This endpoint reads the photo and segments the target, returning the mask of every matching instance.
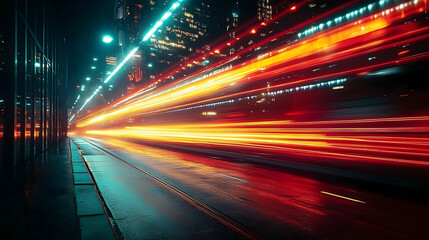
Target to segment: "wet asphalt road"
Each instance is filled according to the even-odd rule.
[[[122,239],[230,239],[253,238],[280,239],[429,239],[427,227],[429,212],[429,205],[422,199],[402,189],[382,189],[364,184],[345,182],[339,179],[300,174],[290,171],[260,166],[233,158],[222,157],[208,154],[173,151],[115,139],[98,139],[83,137],[72,137],[88,164],[100,191],[112,215],[112,221]]]

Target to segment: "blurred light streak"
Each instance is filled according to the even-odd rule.
[[[292,27],[274,35],[272,37],[266,38],[252,46],[250,46],[231,56],[225,59],[223,59],[217,62],[216,65],[219,66],[228,62],[236,58],[237,56],[246,54],[247,53],[270,42],[270,41],[279,37],[287,35],[290,32],[296,31],[298,29],[306,25],[310,24],[331,14],[347,7],[359,1],[360,0],[353,0],[346,3],[340,6],[325,12],[306,21],[295,25]],[[135,93],[128,96],[129,100],[135,97],[140,93],[147,90],[148,88],[152,89],[160,82],[168,79],[168,76],[173,75],[179,71],[180,73],[183,69],[177,65],[157,75],[156,79],[149,85],[139,90]],[[248,35],[247,31],[242,31],[242,33],[237,35],[237,37],[231,41],[229,41],[225,44],[221,44],[212,48],[217,48],[221,49],[225,47],[231,46],[231,44]],[[264,23],[265,26],[284,16],[291,12],[285,11],[276,15],[270,20]],[[188,62],[197,62],[205,59],[206,55],[203,54],[195,58],[189,60]],[[201,74],[208,69],[203,69],[193,73],[187,78]],[[309,0],[303,1],[297,4],[296,7],[304,6]]]
[[[130,51],[130,52],[109,75],[105,80],[104,82],[105,84],[109,82],[113,77],[128,61],[139,49],[139,47],[135,47],[135,48]]]
[[[339,59],[337,58],[331,57],[331,59]],[[376,15],[377,14],[373,15],[372,14],[371,18]],[[362,30],[362,27],[359,29]],[[348,55],[343,55],[346,56]],[[272,72],[272,71],[271,70],[271,72]]]
[[[68,122],[71,123],[75,117],[76,114],[73,114],[70,118]]]
[[[144,88],[129,96],[123,98],[111,107],[106,108],[78,123],[78,127],[87,127],[102,123],[153,113],[196,107],[200,104],[212,104],[221,100],[226,103],[233,103],[237,97],[247,97],[275,95],[277,91],[285,91],[280,87],[290,87],[294,92],[334,78],[341,79],[343,75],[373,75],[393,68],[401,64],[428,58],[429,52],[423,52],[397,59],[410,51],[394,47],[428,39],[428,27],[420,27],[416,23],[396,24],[397,20],[420,11],[421,1],[414,8],[410,5],[400,11],[386,10],[328,28],[291,43],[249,60],[220,69],[220,65],[203,69],[194,74],[153,90],[154,85]],[[223,122],[218,118],[216,123],[199,123],[157,126],[131,126],[122,128],[99,130],[84,129],[87,134],[105,136],[138,139],[159,142],[165,142],[203,147],[219,146],[223,148],[241,149],[259,152],[274,152],[280,156],[295,155],[342,160],[424,166],[429,166],[429,155],[427,133],[429,132],[428,115],[421,116],[378,118],[342,119],[319,121],[250,121],[243,113],[239,112],[227,115],[241,117],[233,120],[243,122]],[[320,72],[263,86],[262,84],[250,89],[245,87],[258,81],[262,82],[287,73],[292,73],[305,69],[319,69],[321,64],[327,65],[342,61],[352,61],[362,56],[363,63],[326,72]],[[394,58],[370,58],[374,52],[393,51]],[[215,109],[217,116],[221,116],[221,109]],[[218,63],[223,65],[233,58]],[[229,90],[234,88],[240,89],[240,92]],[[213,48],[221,52],[223,48]],[[366,9],[373,10],[373,6]]]
[[[238,122],[228,123],[194,124],[155,126],[140,126],[126,127],[121,129],[95,130],[86,131],[86,134],[125,138],[140,139],[152,141],[196,145],[202,147],[213,145],[232,148],[249,149],[256,151],[274,151],[280,154],[292,154],[316,157],[340,158],[346,160],[378,162],[385,162],[425,166],[429,167],[429,148],[428,150],[429,139],[423,138],[397,136],[393,134],[402,132],[409,134],[414,131],[418,133],[429,132],[429,116],[423,116],[413,117],[379,118],[330,121],[314,121],[302,122],[282,121]],[[371,125],[375,123],[386,125],[386,127],[365,127],[364,124]],[[405,123],[410,126],[418,125],[414,127],[400,127]],[[348,132],[356,132],[352,135],[341,135]],[[343,127],[338,127],[339,123],[350,125]],[[311,123],[312,129],[308,127]],[[424,124],[421,128],[417,126]]]
[[[165,12],[161,19],[157,21],[153,27],[147,32],[140,43],[141,44],[149,39],[155,32],[160,26],[162,26],[165,21],[171,16],[175,9],[179,7],[181,2],[185,1],[183,0],[179,0],[175,2],[174,2],[167,12]]]
[[[210,77],[201,81],[194,83],[190,86],[179,87],[173,91],[167,92],[160,95],[153,99],[147,100],[143,103],[130,104],[126,111],[120,110],[115,110],[109,113],[101,115],[85,121],[78,123],[77,127],[84,127],[105,120],[112,117],[116,118],[138,112],[145,111],[170,104],[179,104],[186,100],[195,99],[202,96],[206,96],[211,93],[218,91],[233,82],[243,80],[245,76],[256,72],[263,67],[272,67],[276,65],[282,64],[292,59],[301,58],[313,54],[318,51],[324,51],[334,44],[343,41],[347,38],[360,36],[383,28],[387,26],[387,22],[383,18],[371,19],[368,18],[366,24],[365,21],[360,25],[353,24],[344,26],[329,33],[325,33],[321,36],[315,37],[306,41],[306,42],[294,44],[294,47],[290,47],[289,50],[283,51],[274,56],[263,59],[238,68],[234,68],[226,72],[214,77]],[[366,25],[364,29],[361,28],[362,25]]]
[[[143,38],[139,45],[143,43],[149,39],[153,34],[163,23],[165,21],[171,16],[173,11],[180,6],[180,3],[185,0],[177,0],[161,18],[149,31]],[[128,54],[119,64],[108,76],[104,81],[103,83],[106,84],[110,81],[123,66],[128,62],[130,58],[134,56],[139,49],[140,47],[138,46],[134,48],[128,53]],[[91,96],[86,100],[79,110],[80,111],[82,111],[85,107],[93,98],[99,91],[102,87],[101,85],[100,85],[97,90],[95,90]],[[69,118],[69,124],[73,119],[74,118]],[[91,69],[95,69],[95,66],[92,66]],[[109,42],[113,39],[111,38]],[[82,91],[84,90],[83,88]]]
[[[343,196],[331,193],[330,192],[320,191],[321,193],[332,196],[344,199],[351,201],[365,204],[366,202],[359,200]]]
[[[291,32],[293,32],[302,27],[309,24],[313,24],[313,22],[323,18],[329,15],[347,7],[359,1],[355,0],[354,1],[350,1],[340,6],[333,9],[327,11],[311,19],[295,25],[292,27],[274,35],[272,37],[266,38],[259,42],[240,51],[240,52],[233,55],[228,58],[221,60],[216,63],[218,67],[219,66],[237,58],[238,55],[243,55],[264,45],[279,37],[288,35]],[[157,76],[156,80],[151,84],[148,87],[153,87],[158,83],[162,81],[167,79],[169,75],[179,72],[183,70],[181,67],[176,66],[178,69],[174,69],[170,72],[164,72]],[[246,29],[240,34],[232,41],[228,41],[226,44],[222,44],[216,47],[212,47],[215,49],[217,48],[220,49],[229,46],[236,41],[244,37],[249,34]],[[289,13],[289,11],[285,11],[276,15],[272,19],[265,23],[266,26],[268,23],[275,22],[275,20]],[[193,62],[200,61],[206,57],[204,54],[196,58],[189,60],[189,62]],[[190,75],[193,76],[203,73],[207,69],[203,69],[194,73]],[[302,1],[295,6],[305,5],[307,1]],[[147,87],[141,90],[136,92],[144,91]],[[132,94],[130,97],[131,98],[135,97]],[[162,77],[162,75],[167,76],[167,77]]]

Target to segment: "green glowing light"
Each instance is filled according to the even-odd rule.
[[[110,36],[110,35],[106,35],[102,37],[104,38],[102,39],[104,43],[111,43],[113,41],[113,37]]]

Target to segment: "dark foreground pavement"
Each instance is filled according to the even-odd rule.
[[[0,195],[1,216],[0,231],[0,239],[113,239],[113,235],[93,185],[77,149],[72,144],[70,149],[70,140],[66,139],[48,153],[31,161],[27,161],[24,166],[17,166],[16,171],[7,176],[1,176]]]

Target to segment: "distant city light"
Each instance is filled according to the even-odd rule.
[[[93,60],[94,61],[98,61],[98,58],[94,57]]]
[[[84,80],[89,81],[92,79],[90,77],[85,77],[87,78]]]
[[[36,68],[40,68],[41,66],[42,65],[38,62],[35,62],[34,67]]]
[[[166,13],[164,13],[160,20],[156,22],[154,26],[150,29],[146,35],[145,35],[140,43],[141,44],[149,39],[154,33],[172,14],[174,10],[180,6],[180,3],[184,1],[185,0],[177,0],[169,9]],[[108,75],[106,79],[105,79],[103,83],[105,84],[109,82],[113,77],[128,61],[139,49],[139,45],[138,47],[133,48],[128,54],[111,73],[109,72],[107,73]],[[85,107],[100,90],[101,90],[102,86],[99,86],[93,93],[89,98],[87,98],[83,105],[80,107],[79,111],[82,111]],[[112,42],[113,38],[109,35],[105,35],[103,38],[103,42],[108,43]],[[91,69],[96,69],[96,67],[92,65]],[[74,118],[74,114],[73,116],[69,121],[70,123],[73,118]],[[152,64],[149,65],[148,63],[148,67],[152,67]]]
[[[150,63],[146,65],[149,67],[153,67],[153,65],[154,64]]]
[[[107,35],[103,36],[103,42],[106,43],[110,43],[114,40],[113,39],[110,35]]]

